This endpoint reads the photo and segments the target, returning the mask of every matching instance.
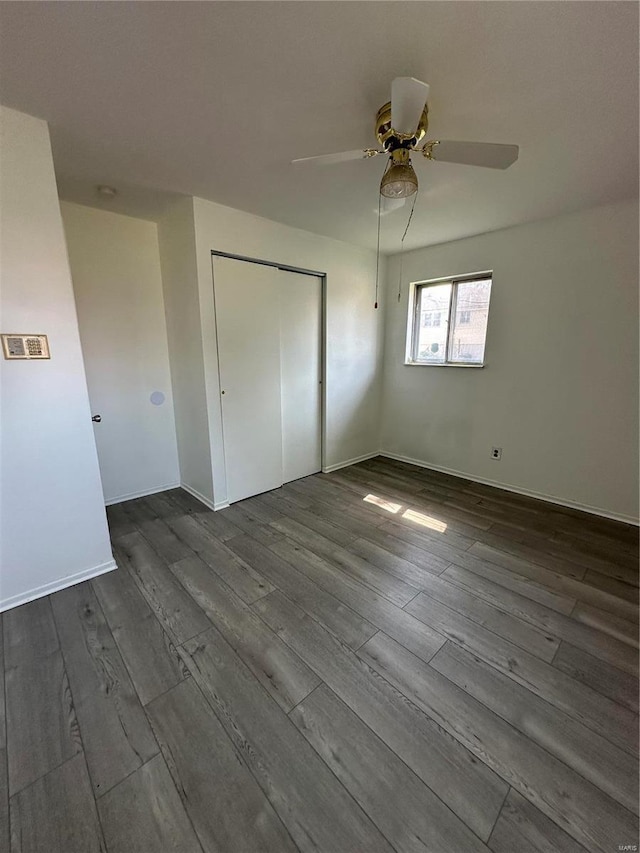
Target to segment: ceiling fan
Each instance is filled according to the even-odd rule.
[[[391,88],[391,101],[385,104],[378,110],[375,125],[375,134],[381,148],[369,148],[294,160],[293,164],[331,165],[345,161],[359,159],[369,159],[381,154],[388,154],[388,164],[380,185],[380,193],[383,198],[391,200],[393,207],[403,204],[405,199],[415,194],[418,189],[418,179],[412,164],[411,155],[416,154],[429,160],[500,169],[506,169],[518,159],[518,145],[441,140],[425,140],[428,126],[428,105],[429,85],[412,77],[400,77],[393,80]]]

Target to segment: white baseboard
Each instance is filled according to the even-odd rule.
[[[574,509],[602,517],[622,522],[636,526],[640,526],[640,520],[631,516],[610,512],[604,509],[561,498],[543,493],[514,486],[493,480],[470,475],[460,471],[429,463],[399,454],[381,450],[378,455],[424,468],[452,475],[470,481],[492,486],[503,490],[544,501],[549,503]]]
[[[355,464],[375,457],[382,454],[378,451],[369,453],[340,462],[329,466],[322,466],[322,473],[330,473],[336,470],[353,465]]]
[[[222,501],[214,504],[214,511],[217,511],[226,508],[228,508],[230,505],[229,501]]]
[[[104,563],[30,590],[0,601],[0,612],[13,608],[79,583],[91,579],[118,568],[115,560],[112,559]]]
[[[207,508],[212,510],[221,509],[228,505],[228,503],[222,503],[215,505],[211,500],[207,498],[194,488],[184,483],[180,483],[178,486],[186,491],[206,506]]]
[[[144,497],[180,487],[181,483],[177,482],[167,484],[150,489],[132,493],[126,494],[105,500],[105,505],[108,506],[134,499]]]

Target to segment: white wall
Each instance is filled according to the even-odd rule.
[[[74,299],[53,167],[47,123],[4,107],[0,109],[0,258],[2,331],[48,334],[51,359],[40,361],[7,361],[0,357],[2,426],[0,538],[0,609],[5,609],[115,567],[111,553],[81,351]]]
[[[156,223],[64,202],[61,207],[69,254],[86,373],[92,412],[101,414],[102,422],[94,427],[105,501],[112,503],[173,487],[179,483],[178,460]],[[152,392],[161,392],[166,400],[160,405],[153,405],[150,399]]]
[[[197,198],[193,202],[199,288],[199,309],[201,321],[207,404],[210,427],[210,455],[213,465],[215,504],[226,501],[219,380],[218,376],[211,254],[212,249],[253,258],[267,260],[327,274],[326,321],[325,439],[324,468],[330,468],[377,452],[379,447],[380,386],[382,347],[382,310],[373,310],[376,262],[374,252],[287,226]]]
[[[158,231],[172,384],[173,388],[176,430],[181,484],[212,506],[214,501],[208,412],[207,407],[195,241],[193,198],[184,198],[174,203],[158,224]]]
[[[638,205],[628,201],[407,253],[403,259],[402,301],[396,302],[400,259],[394,256],[389,265],[384,373],[382,451],[486,481],[492,481],[629,520],[638,518]],[[484,369],[404,366],[409,282],[489,269],[494,272]],[[491,446],[504,448],[501,462],[490,459]]]

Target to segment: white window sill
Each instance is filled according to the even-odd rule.
[[[436,363],[412,361],[405,361],[404,364],[406,366],[435,367],[469,368],[475,369],[482,368],[486,366],[484,363],[473,364],[469,363]]]

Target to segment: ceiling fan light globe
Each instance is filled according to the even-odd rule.
[[[418,189],[418,180],[415,172],[413,168],[410,164],[394,164],[387,170],[383,176],[380,187],[380,194],[385,197],[395,199],[408,197],[414,195]]]
[[[410,186],[404,182],[398,181],[394,181],[385,185],[381,190],[381,195],[387,198],[394,199],[402,198],[406,197],[410,194],[408,190]]]

